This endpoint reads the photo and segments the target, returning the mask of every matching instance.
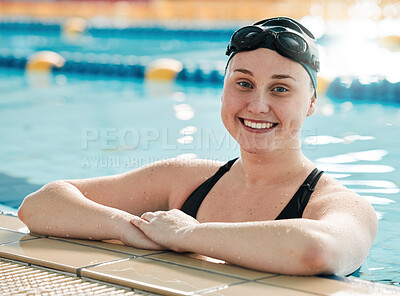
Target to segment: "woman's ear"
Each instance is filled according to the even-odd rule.
[[[313,97],[311,99],[307,114],[307,117],[313,114],[315,110],[315,103],[316,99],[314,94]]]

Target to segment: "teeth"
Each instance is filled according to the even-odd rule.
[[[244,124],[249,127],[256,129],[263,129],[270,128],[275,124],[271,123],[269,123],[263,122],[265,123],[260,123],[252,122],[248,120],[244,120]]]

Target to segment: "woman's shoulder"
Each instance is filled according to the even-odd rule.
[[[167,176],[170,181],[168,185],[170,187],[169,202],[169,208],[180,208],[183,203],[190,194],[201,184],[217,172],[221,166],[225,164],[225,162],[217,160],[199,159],[172,158],[148,165],[155,170],[162,172],[161,174]]]
[[[146,165],[144,168],[155,170],[163,170],[173,175],[178,174],[196,173],[196,175],[210,172],[215,170],[222,166],[225,162],[220,161],[216,160],[202,159],[194,158],[196,159],[182,158],[176,157],[178,158],[171,158],[159,161]]]
[[[306,209],[303,215],[312,218],[316,218],[322,215],[336,212],[339,213],[349,212],[358,208],[361,211],[371,212],[372,207],[366,199],[343,185],[339,181],[328,174],[324,173],[321,177],[318,183]]]

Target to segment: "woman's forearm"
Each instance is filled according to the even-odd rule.
[[[176,209],[168,211],[148,212],[139,217],[134,217],[130,223],[142,230],[144,234],[157,244],[178,252],[193,252],[220,259],[238,265],[267,272],[284,274],[299,275],[331,274],[344,275],[348,274],[360,266],[368,254],[369,249],[361,247],[372,243],[372,239],[351,228],[359,228],[356,224],[352,223],[352,215],[333,215],[323,220],[301,219],[294,219],[270,221],[227,223],[220,222],[208,223],[200,223],[192,217]],[[346,231],[346,226],[351,229]]]
[[[101,205],[88,199],[74,186],[66,182],[60,181],[56,181],[46,185],[41,189],[33,193],[26,197],[19,210],[18,214],[20,218],[28,227],[32,232],[42,234],[52,235],[56,236],[92,239],[119,239],[116,229],[119,220],[125,219],[128,223],[131,215],[122,211]]]
[[[205,223],[197,225],[186,231],[182,240],[183,248],[188,251],[202,254],[242,266],[263,271],[285,274],[303,274],[332,273],[331,266],[327,257],[329,252],[325,247],[325,243],[330,237],[325,235],[320,226],[321,222],[304,219],[259,222],[237,223]]]

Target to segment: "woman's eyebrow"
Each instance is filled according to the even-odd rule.
[[[292,80],[296,81],[296,79],[289,75],[283,74],[275,74],[271,76],[271,79],[294,79]]]
[[[250,71],[246,69],[238,68],[240,69],[234,69],[234,72],[240,72],[248,75],[253,76],[253,73]]]
[[[285,74],[273,74],[271,77],[271,79],[277,80],[282,79],[293,79],[295,81],[297,80],[293,77],[289,75]],[[249,70],[241,68],[237,68],[239,69],[234,69],[234,72],[239,72],[252,76],[254,76],[252,72]]]

